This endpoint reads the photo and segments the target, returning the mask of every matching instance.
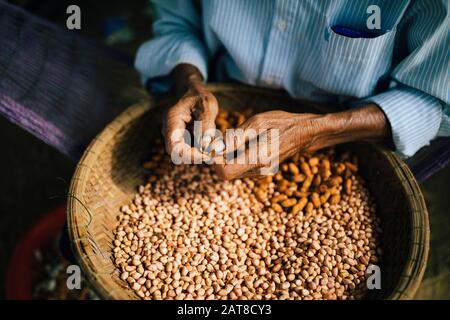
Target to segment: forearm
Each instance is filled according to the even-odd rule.
[[[312,136],[311,145],[312,149],[316,150],[338,144],[359,140],[382,140],[390,137],[390,131],[388,122],[383,112],[375,104],[369,104],[363,107],[346,111],[334,113],[330,113],[310,120],[309,127],[313,132]]]
[[[357,140],[381,140],[387,138],[389,135],[389,126],[386,117],[379,107],[373,104],[369,104],[365,106],[355,109],[342,112],[329,114],[326,121],[329,123],[329,128],[328,136],[333,139],[341,143]]]

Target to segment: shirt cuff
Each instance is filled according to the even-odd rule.
[[[439,130],[437,134],[438,137],[446,137],[450,136],[450,107],[449,105],[445,105],[443,109],[442,119],[441,124]]]
[[[393,141],[397,152],[404,158],[413,156],[420,148],[429,144],[432,139],[436,137],[440,127],[442,118],[442,104],[440,100],[413,88],[407,87],[401,87],[392,89],[383,93],[373,96],[364,100],[376,104],[382,109],[390,123]]]
[[[146,82],[150,79],[169,75],[172,70],[179,64],[185,63],[197,67],[205,82],[207,79],[207,68],[208,60],[206,51],[201,43],[195,37],[189,36],[184,36],[177,37],[169,35],[155,38],[143,44],[138,50],[135,61],[135,67],[141,75],[144,82]]]

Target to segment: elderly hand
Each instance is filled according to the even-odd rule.
[[[280,111],[274,111],[258,114],[252,117],[238,128],[246,132],[252,129],[258,133],[265,130],[278,129],[279,137],[279,154],[272,154],[269,162],[263,163],[259,160],[255,163],[249,163],[249,148],[245,148],[252,139],[252,134],[245,133],[243,137],[234,137],[235,144],[231,149],[228,145],[224,155],[234,155],[233,162],[227,161],[217,161],[216,170],[219,176],[224,179],[232,179],[241,177],[260,176],[262,167],[268,169],[299,152],[310,152],[333,145],[357,140],[372,139],[383,139],[389,135],[389,126],[383,112],[375,105],[371,104],[364,107],[343,112],[322,115],[316,114],[299,114]],[[269,135],[268,141],[270,146],[271,140]],[[238,149],[246,151],[239,153]]]
[[[212,93],[207,90],[203,83],[202,77],[198,70],[193,66],[186,64],[181,64],[174,69],[173,74],[175,79],[177,96],[181,97],[176,104],[169,108],[165,115],[163,123],[163,134],[165,138],[166,146],[166,151],[171,155],[182,159],[183,163],[200,163],[209,159],[207,156],[201,153],[198,149],[193,147],[185,141],[184,136],[185,131],[190,123],[194,120],[202,121],[202,135],[207,131],[215,129],[215,119],[218,113],[218,104],[216,99]]]

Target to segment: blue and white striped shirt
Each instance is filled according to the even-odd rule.
[[[188,63],[196,66],[207,80],[209,63],[214,59],[214,71],[219,79],[229,78],[253,85],[286,89],[293,97],[333,103],[352,98],[374,102],[382,108],[390,123],[396,150],[404,156],[410,156],[437,136],[450,136],[450,0],[322,0],[210,0],[206,1],[160,0],[154,3],[160,18],[154,24],[155,37],[142,45],[137,54],[135,65],[145,80],[168,75],[177,64]],[[336,25],[367,31],[368,8],[371,4],[380,7],[381,29],[376,37],[351,38],[334,31]]]

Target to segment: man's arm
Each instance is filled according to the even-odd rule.
[[[181,0],[159,0],[154,2],[153,0],[158,17],[153,26],[153,30],[155,37],[141,45],[137,53],[135,63],[135,67],[141,75],[144,81],[158,77],[168,76],[173,71],[175,67],[181,64],[188,64],[196,67],[205,82],[207,78],[208,53],[205,47],[201,40],[201,28],[200,24],[201,20],[196,9],[191,1]]]
[[[202,121],[202,134],[211,133],[215,128],[215,119],[218,113],[218,104],[216,99],[213,94],[206,89],[203,81],[203,77],[197,68],[189,64],[180,64],[174,68],[171,74],[175,82],[175,86],[174,90],[179,100],[174,106],[169,107],[165,115],[163,123],[163,134],[165,138],[166,150],[169,154],[183,160],[183,163],[197,163],[208,158],[198,150],[193,148],[184,141],[184,134],[187,129],[188,124],[195,120]]]
[[[142,45],[138,51],[135,63],[136,68],[141,74],[145,83],[155,78],[166,77],[173,80],[174,90],[179,100],[176,104],[167,109],[163,123],[163,133],[165,137],[166,147],[168,153],[186,161],[195,161],[204,159],[204,155],[184,142],[184,134],[188,124],[194,120],[201,120],[203,132],[215,128],[214,121],[218,111],[217,99],[203,86],[207,76],[208,53],[205,46],[202,42],[201,29],[201,19],[192,1],[180,0],[159,0],[154,2],[159,19],[155,22],[153,30],[155,37]]]
[[[342,112],[330,113],[325,115],[292,113],[281,111],[272,111],[259,114],[252,117],[239,127],[244,131],[252,129],[256,132],[273,129],[278,130],[279,138],[278,154],[271,154],[271,165],[279,163],[299,152],[312,152],[327,147],[342,143],[360,140],[383,140],[390,136],[389,125],[383,112],[375,105],[369,104],[362,107]],[[221,162],[216,165],[216,169],[219,176],[224,179],[231,179],[248,176],[259,176],[263,163],[250,164],[245,162],[245,159],[237,159],[231,163]],[[228,154],[234,150],[244,150],[250,136],[245,134],[245,139],[237,138],[238,142],[231,151],[227,149],[225,153]],[[241,153],[238,157],[246,157],[246,153]],[[246,150],[246,152],[259,152],[256,150]]]

